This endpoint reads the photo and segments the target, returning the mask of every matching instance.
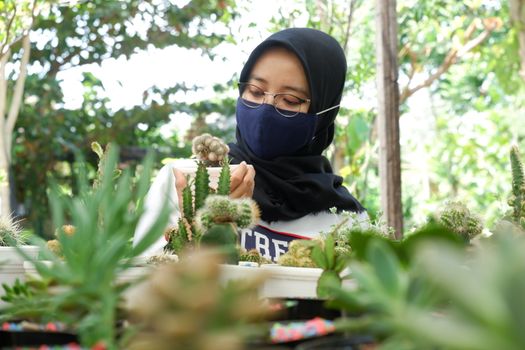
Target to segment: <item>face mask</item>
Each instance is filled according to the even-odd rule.
[[[273,105],[268,104],[264,104],[256,108],[250,108],[245,105],[238,99],[237,103],[236,116],[237,124],[243,139],[254,154],[263,159],[269,160],[281,156],[285,156],[293,154],[311,141],[314,135],[316,128],[317,116],[303,113],[299,113],[293,117],[284,117],[276,111]]]

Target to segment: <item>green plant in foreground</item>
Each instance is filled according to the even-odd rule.
[[[131,338],[125,349],[134,350],[150,349],[163,350],[205,350],[218,349],[239,350],[244,349],[243,340],[261,332],[254,323],[268,315],[269,308],[258,298],[257,291],[263,281],[260,277],[231,281],[225,285],[220,281],[220,269],[219,264],[223,258],[216,252],[203,249],[187,256],[183,256],[178,264],[166,264],[154,272],[146,282],[130,311],[131,322],[137,325],[139,332]]]
[[[21,227],[18,222],[14,221],[11,217],[0,215],[0,246],[18,246],[22,245],[26,242],[28,237],[24,234]]]
[[[117,312],[122,294],[129,285],[116,283],[118,274],[133,265],[133,258],[138,256],[162,235],[168,216],[167,209],[163,211],[143,239],[134,246],[130,245],[137,223],[144,209],[136,203],[141,203],[148,189],[152,166],[152,157],[148,156],[143,165],[143,170],[136,188],[132,187],[131,175],[129,171],[125,171],[118,181],[114,178],[118,157],[118,151],[116,147],[110,150],[104,166],[102,180],[99,186],[94,189],[89,186],[84,170],[79,173],[78,180],[79,194],[71,198],[61,195],[57,187],[53,188],[50,197],[54,225],[59,228],[57,238],[61,246],[63,259],[60,259],[46,248],[44,242],[38,240],[43,258],[51,262],[51,267],[39,261],[32,261],[44,281],[49,281],[48,288],[36,291],[30,299],[19,298],[2,310],[2,319],[25,318],[39,322],[62,321],[78,333],[83,346],[92,346],[100,342],[110,349],[117,349],[116,330]],[[74,235],[69,235],[63,230],[66,218],[70,218],[75,230]]]

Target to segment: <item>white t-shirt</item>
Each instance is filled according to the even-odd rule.
[[[286,252],[290,241],[297,239],[311,239],[317,237],[320,232],[329,232],[332,227],[340,223],[343,219],[341,215],[327,211],[319,213],[306,215],[298,219],[287,221],[277,221],[269,223],[262,221],[252,229],[248,229],[240,231],[240,245],[247,250],[256,248],[262,256],[273,261],[277,261],[278,257]],[[180,217],[180,212],[173,171],[180,163],[172,162],[162,167],[152,184],[145,199],[145,211],[138,224],[134,237],[134,245],[140,240],[154,223],[162,209],[164,201],[171,208],[167,226],[176,226]],[[161,252],[166,244],[166,238],[162,237],[145,251],[143,255],[154,255]],[[365,211],[356,216],[360,224],[364,225],[368,224],[368,216]],[[349,220],[348,225],[352,227],[353,223]]]

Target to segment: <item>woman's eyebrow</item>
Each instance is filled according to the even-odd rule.
[[[286,85],[282,87],[286,90],[291,90],[302,94],[305,96],[309,96],[309,95],[305,89],[296,86]],[[254,80],[261,83],[266,84],[269,82],[265,79],[261,77],[255,76],[252,75],[249,79],[250,80]]]

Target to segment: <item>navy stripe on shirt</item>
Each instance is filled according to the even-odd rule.
[[[296,239],[310,239],[310,238],[290,233],[276,231],[262,225],[258,225],[250,229],[241,231],[241,247],[247,250],[255,249],[265,258],[277,262],[280,255],[282,255],[288,251],[288,246],[290,242]]]

